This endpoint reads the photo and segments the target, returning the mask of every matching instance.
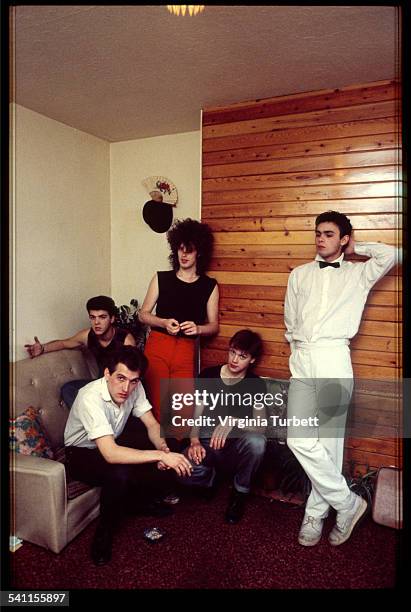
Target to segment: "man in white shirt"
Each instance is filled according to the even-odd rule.
[[[146,499],[164,491],[169,479],[167,470],[172,469],[180,476],[191,475],[191,465],[182,454],[170,452],[166,442],[160,435],[160,426],[153,415],[140,380],[147,366],[147,359],[136,347],[123,346],[111,355],[104,371],[104,377],[88,384],[79,391],[67,420],[64,437],[69,472],[73,478],[102,488],[100,500],[100,521],[93,540],[91,552],[94,563],[99,566],[107,563],[111,557],[113,530],[128,504],[131,494],[137,492]],[[150,450],[139,450],[130,446],[121,446],[117,441],[130,415],[141,419],[146,428],[152,446]]]
[[[331,545],[340,545],[350,537],[353,529],[368,508],[365,500],[351,492],[341,471],[343,462],[345,423],[353,388],[353,374],[348,341],[357,333],[368,294],[373,285],[394,266],[396,248],[379,243],[360,243],[353,240],[351,223],[344,214],[329,210],[316,218],[315,241],[317,253],[314,261],[297,267],[290,273],[285,302],[286,337],[291,347],[290,365],[291,377],[288,399],[288,418],[296,419],[288,430],[287,443],[311,480],[312,490],[306,505],[305,513],[298,540],[301,545],[314,546],[320,541],[324,521],[331,505],[337,512],[336,524],[328,537]],[[347,262],[343,256],[354,253],[370,257],[366,262]],[[300,427],[302,418],[309,419],[309,427]]]

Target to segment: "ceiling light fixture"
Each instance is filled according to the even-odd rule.
[[[166,5],[169,12],[177,16],[182,15],[184,17],[187,11],[190,16],[196,15],[200,13],[204,10],[204,5]]]

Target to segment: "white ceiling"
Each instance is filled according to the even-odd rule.
[[[395,78],[398,74],[399,43],[398,39],[399,9],[393,6],[207,6],[202,14],[195,17],[170,15],[165,6],[28,6],[14,7],[13,98],[17,103],[68,125],[113,142],[200,129],[200,108],[319,89],[342,87],[347,85]]]

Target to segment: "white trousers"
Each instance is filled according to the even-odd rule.
[[[306,514],[319,519],[327,516],[330,505],[338,511],[349,509],[352,504],[352,497],[342,471],[346,417],[353,389],[353,374],[348,344],[339,343],[327,345],[297,343],[290,358],[291,379],[288,396],[287,417],[293,419],[293,425],[288,427],[287,444],[298,460],[311,481],[312,489],[306,505]],[[301,426],[301,419],[310,419],[308,426]]]

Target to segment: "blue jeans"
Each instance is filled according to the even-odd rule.
[[[69,381],[62,386],[61,391],[61,396],[68,408],[71,408],[73,404],[79,390],[84,386],[92,381],[92,379],[80,379],[78,380],[73,380]]]
[[[216,450],[210,447],[210,438],[199,440],[206,451],[206,455],[201,464],[197,465],[192,462],[193,470],[189,477],[179,477],[179,482],[185,485],[192,486],[211,487],[214,482],[217,470],[234,476],[234,488],[241,493],[250,493],[252,479],[261,463],[265,452],[266,438],[262,434],[246,433],[237,438],[227,438],[223,448]]]

